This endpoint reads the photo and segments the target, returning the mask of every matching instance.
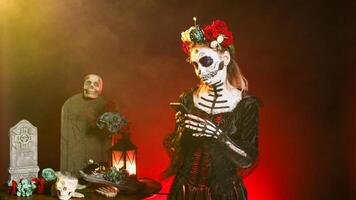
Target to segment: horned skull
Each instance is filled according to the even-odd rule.
[[[193,47],[190,53],[190,63],[194,66],[196,74],[200,80],[204,83],[208,85],[213,85],[217,83],[225,81],[227,76],[227,72],[226,67],[229,63],[231,58],[229,51],[220,52],[211,48],[203,46],[197,46]]]
[[[78,183],[78,179],[72,176],[63,174],[61,172],[57,172],[56,174],[57,178],[57,183],[56,181],[55,187],[57,191],[57,195],[60,200],[67,200],[71,198],[77,187]]]
[[[84,80],[84,85],[83,90],[84,88],[84,92],[83,94],[85,98],[94,99],[101,95],[103,87],[103,82],[100,76],[94,74],[90,74],[86,76]]]

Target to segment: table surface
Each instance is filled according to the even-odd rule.
[[[140,182],[144,182],[146,185],[145,189],[142,190],[138,193],[132,194],[124,194],[120,193],[114,198],[107,198],[95,192],[95,188],[89,188],[85,190],[85,192],[78,190],[76,191],[84,194],[86,198],[82,198],[80,199],[91,200],[113,200],[117,199],[124,200],[136,200],[145,198],[158,194],[162,187],[160,183],[152,179],[148,178],[139,178]],[[53,196],[41,194],[35,194],[29,197],[18,197],[14,195],[9,195],[8,192],[8,188],[3,186],[0,192],[0,200],[20,200],[24,199],[33,200],[55,200],[58,198],[55,196]],[[78,198],[71,198],[74,200],[81,200]]]

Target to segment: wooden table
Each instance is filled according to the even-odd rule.
[[[83,200],[117,200],[115,199],[122,200],[137,200],[149,197],[156,194],[160,191],[162,187],[160,183],[152,179],[148,178],[139,178],[140,182],[144,182],[146,185],[145,189],[141,190],[139,193],[131,194],[124,194],[120,193],[114,198],[107,198],[103,196],[102,196],[95,192],[95,188],[89,188],[85,189],[85,192],[79,191],[85,195],[85,198],[80,198]],[[9,195],[8,192],[8,188],[3,186],[0,192],[0,200],[56,200],[57,198],[58,197],[47,195],[39,194],[35,194],[29,197],[18,197],[14,195]],[[81,199],[75,198],[71,198],[74,200],[79,200]]]

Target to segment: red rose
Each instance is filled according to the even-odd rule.
[[[12,184],[10,194],[15,195],[16,195],[17,189],[17,182],[14,180],[12,180]]]
[[[188,56],[190,53],[190,42],[183,42],[182,44],[182,48],[185,54],[186,53]]]
[[[32,181],[36,186],[38,185],[39,181],[39,179],[37,178],[33,178]]]
[[[219,35],[223,35],[224,37],[224,39],[222,43],[220,44],[224,47],[226,47],[232,44],[233,44],[233,39],[232,32],[229,31],[225,22],[221,20],[214,20],[211,25],[208,25],[203,29],[204,35],[207,41],[210,42],[216,40]]]
[[[42,177],[39,179],[38,192],[39,193],[41,193],[39,194],[43,193],[44,189],[44,187],[46,183],[45,179]]]
[[[222,43],[221,44],[222,46],[227,47],[228,47],[228,46],[233,44],[233,37],[231,32],[226,32],[228,33],[222,34],[224,35],[224,39]]]
[[[204,36],[207,42],[210,42],[216,39],[214,36],[215,34],[216,36],[216,32],[214,32],[214,30],[212,26],[209,25],[207,26],[203,29]]]

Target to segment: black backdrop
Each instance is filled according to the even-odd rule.
[[[119,109],[132,123],[132,136],[139,148],[139,175],[157,178],[168,162],[160,141],[173,127],[173,113],[167,106],[168,102],[175,100],[181,92],[197,83],[191,67],[185,61],[185,57],[180,48],[180,32],[192,25],[192,17],[196,16],[200,25],[208,24],[214,19],[224,19],[234,33],[238,62],[249,81],[250,92],[260,97],[265,105],[261,108],[260,143],[260,165],[246,181],[250,199],[352,199],[351,192],[355,187],[353,168],[356,169],[355,130],[355,60],[353,8],[351,3],[318,1],[193,1],[178,1],[150,0],[140,1],[118,0],[73,0],[49,1],[43,0],[15,1],[5,0],[0,2],[0,81],[1,86],[0,167],[0,182],[6,182],[9,163],[8,129],[22,119],[26,119],[39,128],[39,164],[41,168],[48,167],[59,169],[60,108],[66,99],[82,90],[82,78],[89,73],[97,73],[104,78],[104,97],[115,102]],[[169,187],[169,182],[163,181],[165,192]]]

